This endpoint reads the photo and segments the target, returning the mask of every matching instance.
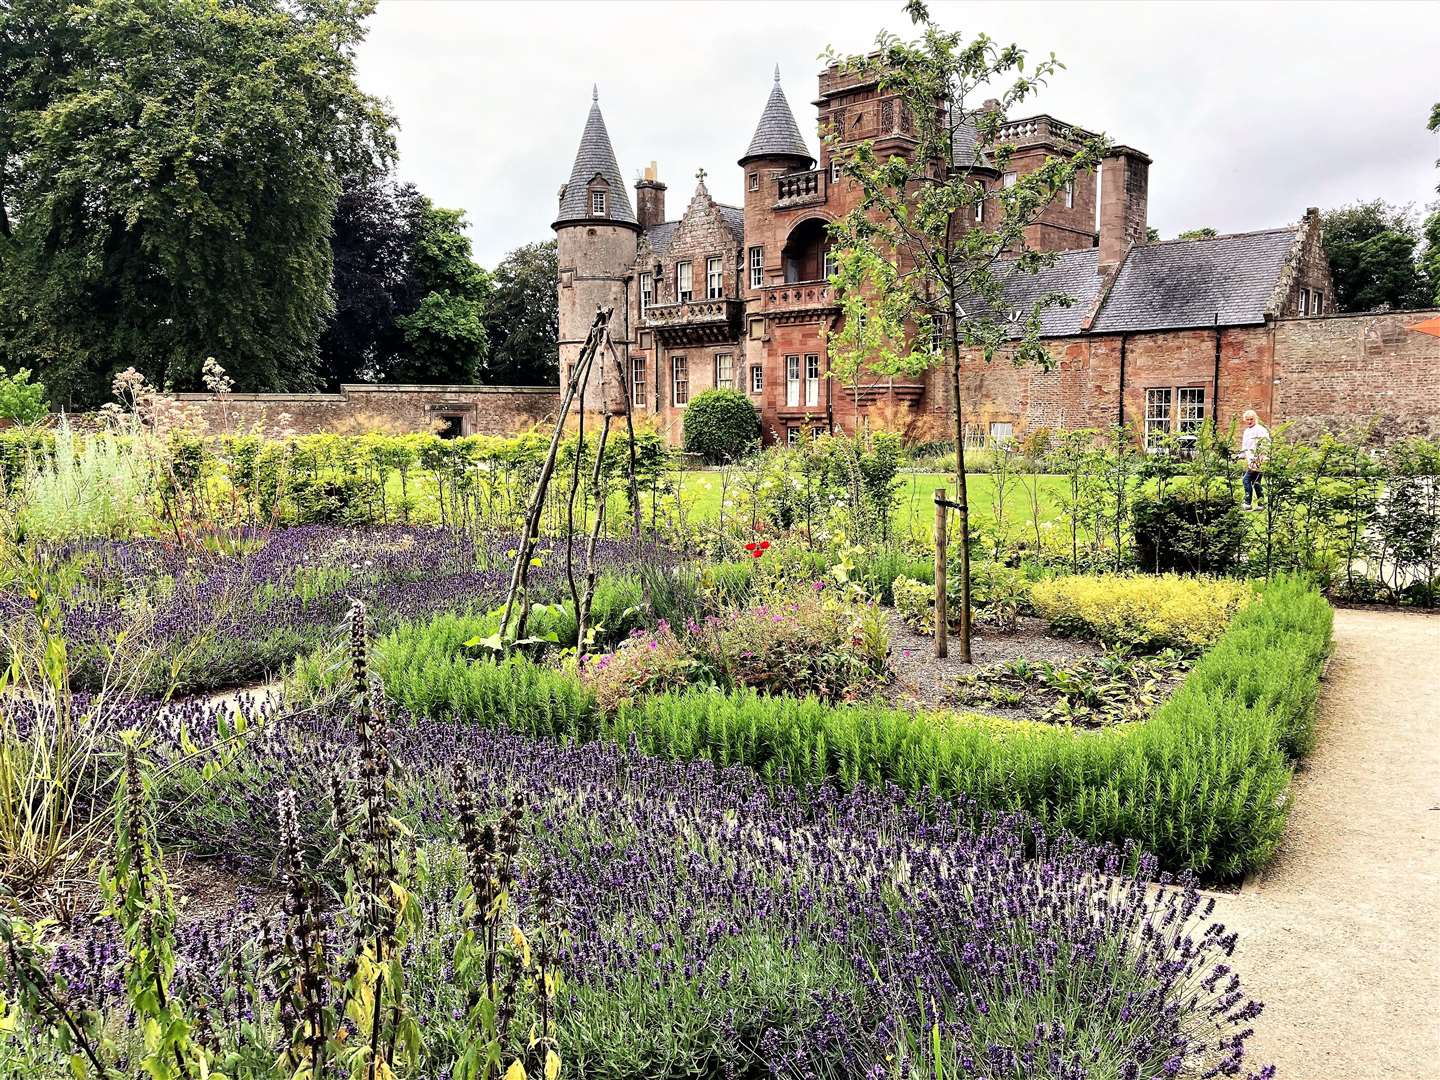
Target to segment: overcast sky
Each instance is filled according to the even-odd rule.
[[[382,0],[358,59],[361,86],[388,100],[400,123],[398,173],[440,204],[467,212],[477,260],[491,267],[513,246],[550,237],[558,187],[568,176],[595,85],[623,174],[632,181],[652,159],[668,186],[668,217],[683,213],[701,166],[716,199],[738,205],[742,197],[738,159],[748,143],[779,63],[785,91],[814,152],[818,56],[829,45],[845,53],[865,50],[881,28],[909,32],[899,1],[801,2],[483,2],[479,0]],[[1037,57],[1053,52],[1067,67],[1016,116],[1043,111],[1137,147],[1153,157],[1148,214],[1164,238],[1206,224],[1225,232],[1278,226],[1298,219],[1305,209],[1378,197],[1419,207],[1438,198],[1440,139],[1424,130],[1431,106],[1440,96],[1440,22],[1431,3],[935,3],[931,13],[942,25],[1017,43]]]

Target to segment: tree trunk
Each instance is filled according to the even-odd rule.
[[[960,603],[958,637],[960,662],[971,664],[971,581],[969,541],[970,537],[962,396],[959,350],[958,321],[954,316],[957,308],[952,296],[950,307],[951,376],[956,438],[956,485],[955,500],[959,525],[960,585]]]

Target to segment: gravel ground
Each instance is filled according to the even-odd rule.
[[[934,636],[918,634],[908,629],[898,615],[891,611],[889,617],[891,640],[890,667],[894,680],[883,692],[898,705],[918,705],[931,708],[949,707],[945,693],[957,675],[973,673],[979,667],[1020,657],[1036,661],[1046,660],[1059,664],[1102,654],[1100,646],[1087,640],[1050,636],[1042,619],[1021,616],[1016,632],[1007,634],[993,633],[981,628],[972,633],[972,664],[962,664],[958,658],[958,643],[953,634],[950,641],[950,656],[944,659],[934,657]]]
[[[1278,1080],[1433,1080],[1440,1075],[1440,751],[1440,617],[1395,611],[1339,610],[1335,619],[1335,652],[1322,693],[1316,748],[1294,781],[1294,806],[1278,859],[1233,896],[1222,899],[1218,915],[1240,935],[1235,964],[1247,992],[1266,1004],[1248,1054],[1254,1061],[1276,1064]]]

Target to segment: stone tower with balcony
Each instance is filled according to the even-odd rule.
[[[612,307],[611,335],[622,358],[628,353],[633,323],[631,290],[641,224],[632,208],[598,102],[596,90],[568,181],[559,190],[559,209],[553,225],[557,235],[559,368],[562,383],[568,378],[580,354],[598,307]],[[584,403],[586,410],[614,405],[619,395],[619,376],[608,353],[597,357],[588,383]]]

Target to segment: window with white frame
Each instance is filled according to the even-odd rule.
[[[649,272],[640,273],[640,302],[642,312],[654,303],[654,275]]]
[[[1074,204],[1074,180],[1067,180],[1064,186],[1064,204],[1066,208],[1073,208]]]
[[[717,299],[723,297],[723,265],[721,257],[708,257],[706,264],[706,287],[708,299]]]
[[[830,178],[832,183],[838,183],[842,177],[842,163],[838,160],[832,160],[830,168]]]
[[[591,216],[600,217],[606,216],[606,192],[599,190],[590,192]]]
[[[1146,390],[1146,406],[1144,420],[1144,441],[1147,449],[1153,449],[1158,446],[1160,440],[1170,429],[1172,401],[1172,389],[1167,388],[1151,388]]]
[[[805,359],[805,406],[818,406],[820,398],[820,359],[818,354],[806,354]]]
[[[1304,316],[1309,315],[1310,297],[1310,289],[1301,287],[1299,297],[1299,315]]]
[[[822,278],[828,281],[835,270],[835,260],[834,251],[827,249],[823,252]]]
[[[764,375],[763,366],[759,364],[755,364],[750,369],[751,378],[750,381],[750,389],[752,393],[762,393],[764,388]]]
[[[1323,314],[1323,304],[1324,296],[1323,292],[1317,290],[1312,295],[1312,314],[1317,316]]]
[[[1002,446],[1013,440],[1013,422],[994,421],[989,424],[989,438],[992,446]]]
[[[751,173],[748,177],[748,185],[750,191],[758,191],[760,186],[760,177],[758,173]]]
[[[984,196],[976,200],[974,206],[974,221],[977,223],[983,223],[984,219]]]
[[[677,301],[686,302],[691,300],[693,296],[693,272],[691,262],[687,260],[676,263],[676,285]]]
[[[787,445],[791,447],[797,446],[800,441],[801,428],[797,426],[791,426],[786,428],[787,436]]]
[[[1205,413],[1205,389],[1201,387],[1182,387],[1177,389],[1177,400],[1176,431],[1187,443],[1193,443],[1198,436],[1204,421]]]
[[[984,429],[977,423],[970,422],[965,424],[964,431],[964,440],[966,449],[982,449],[985,445],[986,438]]]
[[[763,284],[763,247],[756,246],[749,248],[749,268],[750,284],[752,288],[760,288]]]
[[[1007,172],[1003,174],[1003,185],[1006,189],[1016,185],[1018,177],[1016,172]]]
[[[729,389],[733,388],[733,355],[729,353],[720,353],[715,355],[715,387]]]
[[[931,351],[938,354],[943,353],[945,349],[945,326],[944,315],[934,315],[931,320],[930,341]]]
[[[785,357],[786,371],[786,406],[791,407],[796,407],[800,405],[801,396],[801,358],[797,355],[790,355]]]
[[[680,356],[672,356],[671,362],[672,368],[672,402],[675,407],[685,406],[688,402],[689,383],[688,378],[688,358],[680,354]]]
[[[646,394],[647,385],[646,380],[646,358],[642,356],[632,356],[631,363],[632,389],[632,402],[636,408],[645,408],[647,399]]]

